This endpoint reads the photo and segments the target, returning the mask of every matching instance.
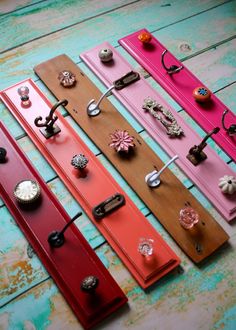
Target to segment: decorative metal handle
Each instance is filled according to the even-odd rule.
[[[154,171],[150,173],[145,176],[145,182],[146,182],[148,186],[153,188],[159,186],[161,182],[160,177],[161,173],[172,163],[177,159],[180,157],[177,155],[176,155],[166,163],[159,171],[155,170]]]
[[[226,109],[223,113],[222,116],[222,126],[224,129],[229,135],[230,136],[236,135],[236,124],[233,124],[231,125],[227,128],[225,125],[225,117],[229,110]]]
[[[132,71],[128,73],[115,81],[107,90],[104,94],[103,93],[96,104],[94,99],[90,100],[87,106],[87,112],[88,116],[98,116],[96,115],[100,114],[101,110],[99,107],[99,106],[102,101],[113,89],[120,90],[131,84],[140,79],[140,75],[136,72]]]
[[[167,52],[167,50],[164,50],[162,54],[161,61],[162,64],[164,68],[167,72],[169,74],[174,74],[178,72],[183,69],[183,66],[179,66],[179,67],[175,65],[172,65],[168,68],[165,64],[164,59],[165,55]]]
[[[64,234],[67,229],[76,219],[82,215],[82,212],[80,212],[70,220],[64,227],[61,231],[54,231],[49,234],[48,239],[48,243],[49,243],[51,247],[56,248],[61,247],[64,243],[65,241]]]

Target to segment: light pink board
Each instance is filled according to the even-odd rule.
[[[208,145],[204,150],[208,157],[206,160],[197,166],[195,166],[187,160],[186,156],[189,150],[192,146],[201,142],[201,138],[192,130],[176,112],[148,83],[145,79],[141,78],[140,80],[129,86],[119,91],[113,89],[113,94],[120,100],[133,115],[145,128],[151,135],[163,148],[171,157],[178,153],[179,158],[176,162],[179,166],[210,200],[227,221],[229,221],[236,217],[236,194],[230,195],[223,195],[218,187],[219,178],[225,175],[236,175],[231,169]],[[93,71],[104,83],[107,87],[112,85],[114,81],[133,69],[130,65],[109,43],[105,42],[89,51],[82,53],[80,56]],[[148,96],[154,99],[159,103],[171,110],[175,117],[178,123],[183,129],[185,135],[180,138],[171,138],[167,135],[164,127],[148,113],[142,109],[143,101]],[[112,48],[114,61],[106,63],[102,63],[98,56],[98,51],[103,48]]]
[[[229,109],[212,93],[211,101],[204,105],[195,101],[192,95],[194,89],[199,86],[204,86],[204,84],[195,76],[179,61],[169,52],[165,55],[165,63],[168,68],[172,65],[183,66],[183,68],[180,72],[170,76],[163,67],[161,63],[161,57],[162,53],[166,48],[153,36],[149,47],[144,47],[142,43],[138,40],[138,35],[143,32],[149,32],[145,29],[143,29],[134,33],[119,40],[119,42],[152,76],[188,113],[207,133],[217,126],[221,128],[220,132],[212,137],[223,150],[236,162],[236,136],[229,136],[225,130],[222,127],[221,121],[222,115],[225,109],[230,110],[229,111],[225,118],[225,124],[227,128],[232,124],[236,124],[236,117],[233,112]]]

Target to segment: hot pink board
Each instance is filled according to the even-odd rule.
[[[226,127],[236,123],[236,117],[233,112],[224,105],[221,100],[212,93],[211,101],[203,104],[195,101],[192,95],[194,89],[199,86],[204,86],[204,84],[195,76],[178,60],[168,51],[165,57],[165,63],[168,68],[172,65],[183,66],[183,69],[178,73],[171,75],[167,73],[161,63],[161,55],[166,48],[153,36],[151,42],[146,46],[138,40],[138,35],[144,32],[149,32],[145,29],[143,29],[134,33],[119,40],[119,42],[152,76],[184,109],[207,133],[217,126],[222,128],[219,133],[213,136],[212,137],[223,150],[236,162],[236,136],[230,136],[222,127],[221,121],[222,115],[225,109],[229,110],[225,120]]]

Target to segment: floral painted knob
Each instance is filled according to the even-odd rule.
[[[87,293],[93,293],[98,286],[99,282],[99,279],[97,277],[90,275],[83,279],[82,283],[81,284],[81,290]]]
[[[86,155],[80,154],[76,155],[74,155],[71,161],[71,165],[75,167],[74,168],[81,170],[84,170],[82,169],[86,168],[87,164],[89,160],[84,156]]]
[[[232,195],[236,190],[236,178],[234,176],[224,175],[223,177],[219,179],[219,185],[218,185],[222,192],[223,193]]]
[[[70,87],[74,86],[76,82],[76,78],[75,73],[74,75],[71,71],[67,70],[66,70],[59,72],[58,78],[60,82],[60,83],[62,86],[67,88]]]
[[[189,203],[186,203],[186,207],[180,210],[180,214],[179,221],[182,227],[186,229],[190,229],[195,225],[197,224],[199,220],[199,216],[197,212],[191,207]]]
[[[103,49],[100,50],[98,55],[101,61],[103,62],[107,62],[111,61],[113,57],[113,53],[111,49],[107,48]]]
[[[128,153],[130,148],[136,147],[135,146],[134,142],[133,144],[134,137],[129,135],[129,133],[125,130],[116,130],[114,133],[110,134],[110,137],[112,141],[109,145],[109,146],[113,148],[118,152],[123,152]]]
[[[151,42],[152,36],[151,34],[147,32],[142,32],[144,33],[139,34],[138,38],[143,44],[147,44]]]
[[[200,87],[196,87],[193,91],[193,96],[197,102],[203,103],[209,101],[211,97],[211,93],[209,89],[205,87],[201,86]]]

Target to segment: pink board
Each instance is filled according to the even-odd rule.
[[[219,178],[225,175],[236,175],[233,171],[208,145],[204,150],[208,158],[198,166],[194,166],[186,157],[191,147],[200,143],[201,139],[170,106],[148,83],[145,79],[141,78],[140,80],[121,90],[113,90],[113,94],[125,105],[128,110],[145,128],[151,135],[163,148],[171,157],[178,153],[179,158],[176,162],[179,166],[186,174],[201,190],[204,194],[214,205],[227,221],[234,219],[236,215],[236,194],[230,195],[222,194],[218,186]],[[130,65],[109,43],[105,42],[89,51],[82,53],[80,56],[93,71],[104,83],[107,87],[112,85],[114,81],[133,69]],[[171,138],[167,135],[164,127],[152,116],[147,112],[142,109],[144,99],[149,96],[173,112],[175,118],[184,131],[184,135],[180,138]],[[106,63],[101,62],[98,56],[98,51],[103,48],[112,48],[114,61]]]
[[[229,110],[227,116],[225,118],[225,126],[228,127],[233,124],[236,124],[236,117],[213,93],[210,102],[204,103],[204,105],[195,101],[192,95],[194,89],[199,86],[204,86],[204,84],[195,76],[179,61],[170,53],[168,51],[165,57],[166,66],[169,67],[172,65],[183,66],[183,69],[178,73],[171,75],[167,73],[161,63],[161,55],[166,48],[153,36],[151,42],[145,47],[138,39],[138,35],[143,32],[149,32],[145,29],[143,29],[134,33],[119,40],[119,42],[152,76],[185,110],[206,132],[210,131],[217,126],[221,128],[220,132],[212,137],[223,150],[236,162],[236,136],[229,136],[227,132],[222,127],[221,118],[225,109]]]

